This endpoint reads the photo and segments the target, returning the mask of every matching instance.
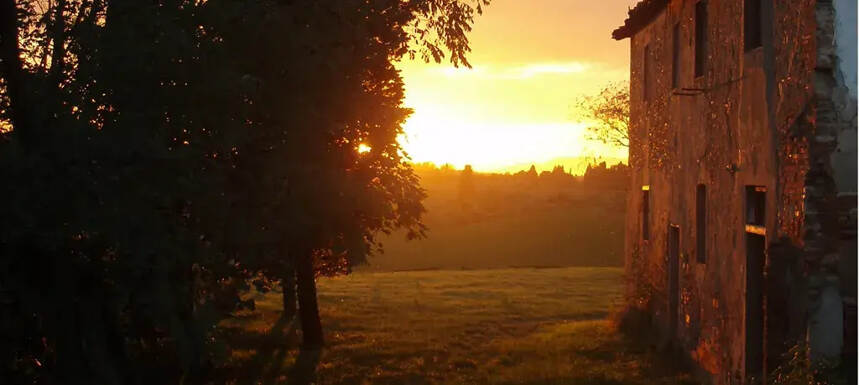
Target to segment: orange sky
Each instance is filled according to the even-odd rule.
[[[628,10],[637,0],[493,0],[470,34],[472,52],[469,59],[474,69],[454,68],[448,64],[427,64],[417,61],[406,61],[399,64],[406,84],[406,105],[416,110],[405,126],[404,146],[415,162],[449,163],[459,168],[469,163],[478,171],[516,171],[534,164],[546,169],[557,159],[584,156],[593,157],[626,158],[625,151],[586,141],[582,136],[583,127],[575,122],[570,106],[577,96],[593,93],[609,82],[628,79],[628,39],[618,43],[610,38],[611,31],[622,23]],[[565,167],[578,166],[567,159]]]

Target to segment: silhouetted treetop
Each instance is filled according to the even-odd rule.
[[[254,305],[241,297],[252,283],[264,291],[277,281],[292,282],[297,295],[306,344],[323,342],[315,291],[315,276],[345,273],[381,247],[375,235],[403,228],[410,238],[423,236],[423,188],[396,139],[411,111],[402,106],[405,85],[393,61],[409,56],[467,66],[468,31],[487,0],[362,1],[350,0],[235,1],[231,0],[131,2],[114,0],[0,0],[0,182],[0,315],[0,337],[5,344],[0,361],[0,383],[146,383],[199,382],[226,357],[217,325],[233,312]]]
[[[629,147],[629,83],[609,84],[597,94],[583,97],[576,101],[576,109],[577,119],[586,125],[587,134],[589,139],[596,140],[612,146],[623,147]]]

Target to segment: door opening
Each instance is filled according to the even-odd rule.
[[[764,317],[763,309],[764,305],[763,286],[764,282],[764,267],[766,255],[766,237],[761,235],[752,233],[746,233],[746,293],[745,316],[745,375],[751,384],[762,384],[764,380]]]

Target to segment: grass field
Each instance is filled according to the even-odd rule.
[[[234,383],[294,383],[339,384],[678,384],[689,380],[663,367],[659,357],[619,336],[607,318],[621,295],[621,270],[616,268],[558,268],[455,271],[422,271],[391,273],[358,273],[345,277],[319,280],[319,298],[327,345],[323,351],[299,353],[296,347],[297,336],[275,325],[280,314],[279,292],[257,296],[257,309],[225,324],[235,346],[229,366]]]
[[[386,253],[370,257],[367,269],[373,271],[390,271],[435,268],[440,269],[475,269],[544,266],[623,266],[625,191],[589,190],[577,184],[522,181],[509,176],[477,175],[473,195],[466,203],[459,199],[458,176],[424,175],[421,183],[427,190],[425,222],[429,226],[428,239],[407,242],[402,232],[380,237]]]

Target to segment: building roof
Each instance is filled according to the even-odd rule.
[[[661,13],[661,12],[668,4],[670,0],[641,0],[633,8],[628,11],[628,17],[624,22],[624,24],[613,31],[611,36],[616,40],[621,40],[632,36],[646,26]]]

